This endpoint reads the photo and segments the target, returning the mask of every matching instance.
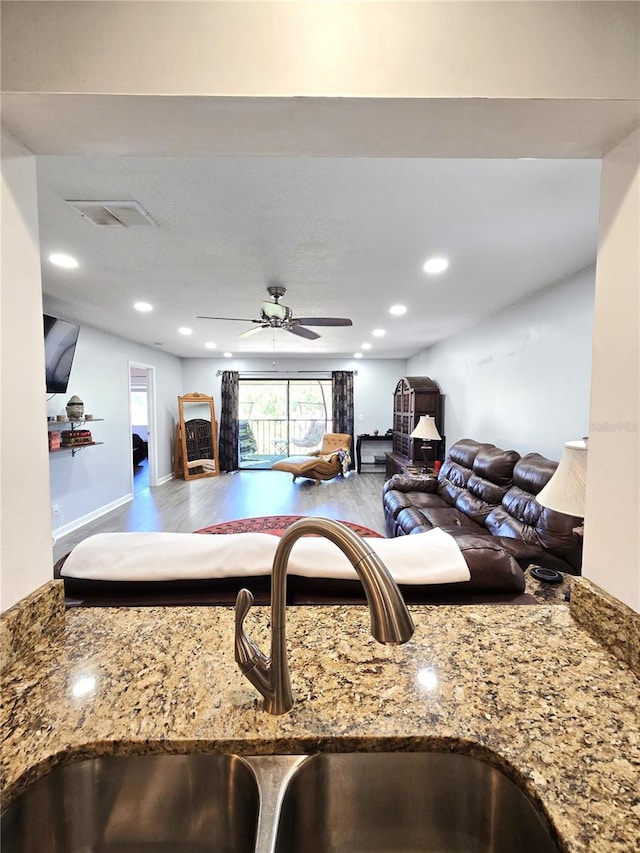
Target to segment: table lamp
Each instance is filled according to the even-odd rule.
[[[423,414],[420,418],[416,426],[410,435],[411,438],[417,438],[422,440],[421,451],[423,456],[425,472],[427,470],[429,456],[431,449],[431,442],[436,441],[440,441],[441,437],[436,427],[434,417]]]
[[[537,502],[544,507],[569,515],[584,518],[585,510],[586,481],[587,469],[587,443],[585,439],[565,443],[559,464],[555,472],[548,482],[536,497]],[[578,527],[573,531],[582,535],[584,527]]]

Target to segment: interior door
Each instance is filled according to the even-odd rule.
[[[132,442],[132,455],[134,455],[133,444],[142,442],[144,447],[136,453],[131,465],[132,477],[132,490],[134,494],[147,487],[157,485],[157,453],[155,399],[155,370],[153,366],[129,362],[129,417]],[[138,436],[138,440],[133,439],[134,434]],[[139,459],[139,465],[134,463]]]

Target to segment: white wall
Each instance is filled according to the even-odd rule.
[[[640,130],[636,131],[605,157],[602,165],[601,215],[597,265],[593,354],[593,390],[590,416],[587,494],[583,573],[640,613],[640,250]]]
[[[156,380],[157,440],[158,460],[157,476],[160,481],[171,476],[175,424],[177,420],[177,396],[182,393],[182,366],[179,358],[85,326],[81,326],[67,392],[53,396],[47,403],[47,415],[65,414],[66,401],[76,393],[85,403],[85,411],[103,420],[90,426],[94,440],[105,442],[101,446],[82,449],[73,458],[68,450],[50,455],[51,503],[59,506],[60,516],[54,520],[54,533],[59,536],[131,499],[131,432],[129,418],[129,360],[155,366]]]
[[[287,378],[303,378],[305,374],[297,371],[324,371],[328,374],[333,370],[350,370],[357,371],[354,381],[354,400],[355,434],[372,432],[376,429],[383,433],[392,426],[393,394],[398,381],[406,374],[406,361],[398,359],[291,359],[277,358],[275,368],[272,359],[230,359],[221,358],[217,359],[183,359],[183,372],[185,393],[195,391],[212,395],[214,400],[216,419],[220,421],[221,405],[220,393],[221,377],[216,376],[217,370],[236,370],[241,373],[255,371],[278,371],[273,374],[264,374],[265,378],[271,375]],[[369,461],[374,451],[370,446],[363,450],[363,460]]]
[[[537,451],[552,459],[559,459],[564,442],[588,435],[595,269],[590,268],[564,283],[549,288],[490,317],[476,326],[426,350],[408,360],[409,375],[428,375],[438,383],[445,396],[445,428],[448,447],[462,437],[470,437],[523,453]]]
[[[46,423],[44,352],[35,158],[3,130],[2,137],[2,213],[1,310],[0,314],[2,407],[0,421],[1,449],[1,556],[0,573],[1,609],[6,609],[51,578],[52,561]]]

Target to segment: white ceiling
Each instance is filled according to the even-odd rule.
[[[37,158],[43,286],[47,311],[185,357],[216,355],[203,346],[209,340],[237,355],[288,354],[351,356],[366,340],[374,345],[367,357],[405,358],[479,320],[594,263],[597,247],[599,160],[499,160],[284,157],[217,157],[41,156]],[[340,316],[353,318],[352,328],[316,328],[322,338],[310,342],[279,329],[238,339],[249,323],[197,320],[199,314],[257,319],[267,284],[276,280],[288,289],[283,301],[298,316]],[[159,227],[96,227],[65,204],[65,199],[137,200],[152,216]],[[451,265],[443,275],[429,277],[421,269],[430,255],[446,255]],[[75,255],[80,264],[78,270],[57,269],[46,260],[53,250]],[[136,299],[153,303],[154,312],[143,315],[132,309]],[[405,317],[391,317],[387,310],[398,301],[409,307]],[[382,326],[388,332],[384,338],[372,338],[371,330]],[[189,339],[177,332],[179,325],[194,329]]]
[[[2,96],[3,124],[37,156],[42,274],[46,311],[182,356],[208,357],[227,350],[237,355],[288,355],[349,357],[368,341],[373,347],[366,357],[405,358],[494,312],[594,264],[597,247],[600,159],[637,119],[637,104],[607,101],[467,101],[294,98],[256,99],[47,95],[12,93]],[[283,301],[298,316],[347,316],[354,327],[316,328],[322,338],[311,342],[280,330],[238,339],[249,323],[196,320],[198,314],[256,319],[268,284],[275,281],[288,289]],[[65,199],[137,200],[151,215],[159,227],[102,228],[91,225],[65,204]],[[440,277],[425,276],[421,264],[433,254],[448,256],[450,268]],[[46,260],[52,251],[65,251],[79,259],[78,270],[56,269]],[[144,315],[132,310],[136,299],[153,303],[154,312]],[[405,317],[390,317],[388,308],[399,301],[409,308]],[[189,339],[177,334],[179,325],[194,329]],[[372,328],[386,328],[385,338],[371,338]],[[205,350],[207,340],[217,343],[217,351]]]

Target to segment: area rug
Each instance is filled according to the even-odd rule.
[[[221,523],[199,529],[194,533],[223,534],[254,532],[270,533],[276,535],[282,535],[287,528],[296,521],[307,516],[293,515],[274,515],[239,519]],[[347,521],[340,521],[358,535],[365,537],[384,538],[381,534],[362,525]]]

